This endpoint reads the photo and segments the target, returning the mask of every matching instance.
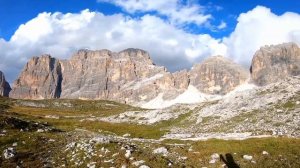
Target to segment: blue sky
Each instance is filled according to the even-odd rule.
[[[95,0],[47,0],[43,1],[39,0],[0,0],[0,19],[1,17],[0,26],[0,37],[4,38],[4,39],[8,40],[18,28],[21,24],[25,23],[35,17],[40,13],[45,12],[52,12],[73,13],[77,13],[85,9],[89,9],[92,11],[99,11],[108,15],[116,13],[121,12],[121,9],[113,5],[106,3],[99,3]]]
[[[46,53],[58,58],[65,59],[69,58],[73,53],[82,48],[97,49],[109,49],[116,52],[127,48],[140,48],[148,51],[156,64],[164,66],[171,71],[190,68],[195,64],[210,56],[217,55],[223,55],[248,68],[253,55],[261,46],[289,42],[300,44],[300,1],[294,0],[184,0],[66,0],[0,0],[0,60],[0,70],[6,74],[9,82],[13,82],[27,61],[33,56],[37,56]]]
[[[0,0],[0,37],[8,40],[14,33],[22,23],[25,23],[35,17],[42,12],[52,12],[73,13],[77,13],[84,9],[89,9],[92,11],[98,11],[107,15],[110,15],[116,13],[124,13],[136,18],[139,14],[131,14],[112,4],[103,2],[97,2],[97,0],[47,0],[43,1],[39,0]],[[217,24],[220,20],[224,20],[227,24],[227,28],[224,30],[215,32],[205,28],[193,25],[188,25],[191,26],[185,29],[193,33],[209,33],[215,37],[221,37],[227,35],[232,32],[237,22],[235,18],[241,13],[248,11],[259,5],[261,5],[269,8],[276,14],[281,14],[288,11],[293,12],[300,13],[300,1],[296,0],[285,0],[284,2],[281,0],[233,0],[198,0],[199,4],[206,6],[211,6],[208,12],[213,14],[213,18],[212,23]],[[215,6],[221,7],[221,10],[214,9]]]

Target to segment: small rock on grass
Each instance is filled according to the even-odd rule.
[[[153,151],[154,154],[161,154],[165,155],[168,154],[168,150],[164,147],[159,147],[161,148],[158,148],[154,150]]]
[[[150,168],[150,167],[146,165],[143,165],[138,168]]]
[[[132,163],[133,164],[131,165],[138,166],[145,163],[145,161],[143,160],[139,160],[141,161],[136,161]]]
[[[131,156],[131,151],[130,150],[126,150],[125,157],[128,158]]]
[[[262,153],[263,155],[267,155],[270,154],[266,151],[263,151]]]
[[[10,147],[8,148],[3,151],[4,158],[6,159],[10,159],[10,158],[14,157],[16,152],[14,148]]]
[[[249,161],[253,159],[253,156],[249,155],[243,155],[243,159],[248,160],[249,160]]]
[[[211,158],[214,159],[219,159],[220,158],[219,154],[215,153],[211,155]]]
[[[127,133],[122,136],[124,137],[130,137],[132,135],[128,133]]]
[[[217,160],[213,159],[208,162],[211,164],[213,164],[217,162],[215,161]]]
[[[211,160],[208,162],[211,164],[213,164],[217,162],[220,157],[219,154],[215,153],[211,155]]]

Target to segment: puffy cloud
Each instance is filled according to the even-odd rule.
[[[193,1],[189,1],[185,4],[182,3],[182,0],[113,0],[115,1],[107,0],[98,0],[98,2],[104,2],[111,3],[113,4],[121,7],[126,11],[130,13],[141,12],[152,12],[152,11],[156,12],[161,15],[166,16],[167,16],[169,20],[173,23],[177,25],[180,24],[186,24],[193,23],[199,25],[203,24],[204,23],[213,16],[209,15],[211,14],[204,14],[204,7],[196,3],[193,3]]]
[[[0,39],[0,46],[1,56],[0,69],[4,71],[9,81],[12,82],[30,57],[46,53],[59,58],[68,58],[77,50],[82,48],[97,49],[105,48],[114,51],[119,51],[128,48],[140,48],[149,51],[155,63],[166,66],[171,71],[190,67],[193,63],[213,54],[225,54],[224,46],[219,39],[217,40],[208,35],[199,35],[188,33],[156,16],[149,15],[145,15],[140,18],[132,18],[121,14],[107,15],[97,12],[93,12],[86,10],[79,13],[69,13],[65,14],[59,13],[41,13],[36,17],[26,23],[21,25],[8,42]]]
[[[217,27],[219,29],[225,29],[227,26],[226,22],[222,21],[221,22]]]
[[[233,58],[235,61],[248,66],[251,62],[253,55],[261,46],[275,44],[279,44],[285,42],[296,42],[300,46],[300,15],[295,13],[288,12],[283,14],[279,16],[273,13],[272,13],[270,9],[262,6],[258,6],[252,10],[245,13],[240,14],[238,18],[238,22],[234,31],[231,35],[223,40],[224,43],[227,47],[227,55]]]
[[[238,22],[234,31],[227,37],[220,39],[216,39],[207,34],[192,34],[176,26],[157,16],[147,14],[138,18],[132,18],[122,14],[106,15],[99,12],[93,12],[86,10],[79,13],[42,13],[26,23],[21,25],[8,42],[0,38],[0,70],[4,71],[9,81],[13,82],[28,59],[33,56],[48,53],[55,57],[64,59],[69,57],[77,50],[82,48],[97,49],[101,49],[105,48],[114,51],[118,51],[128,48],[140,48],[148,51],[156,64],[165,66],[172,71],[190,67],[195,63],[199,62],[205,58],[214,55],[224,55],[233,59],[237,62],[249,67],[252,57],[256,50],[263,45],[276,44],[293,41],[300,44],[300,15],[298,14],[289,12],[279,16],[274,14],[267,8],[259,6],[252,10],[242,14],[238,18]],[[220,27],[224,27],[221,22]]]

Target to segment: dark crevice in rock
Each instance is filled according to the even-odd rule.
[[[60,98],[62,91],[62,85],[63,77],[61,69],[61,65],[59,61],[57,67],[57,72],[56,72],[58,76],[56,90],[55,88],[55,93],[54,98]]]
[[[8,97],[11,90],[11,88],[9,84],[5,79],[5,78],[4,74],[0,71],[0,95],[6,97]]]
[[[8,82],[5,82],[4,87],[4,89],[3,96],[8,97],[9,97],[9,94],[12,89],[11,88]]]

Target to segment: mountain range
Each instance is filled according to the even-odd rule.
[[[200,63],[195,65],[189,70],[183,70],[172,73],[167,71],[165,67],[155,65],[151,59],[149,53],[143,50],[130,48],[119,52],[113,52],[105,49],[93,51],[91,50],[80,50],[67,60],[61,60],[48,55],[44,55],[37,57],[32,57],[25,66],[11,88],[6,81],[2,71],[0,81],[1,85],[0,92],[1,95],[19,99],[51,99],[55,98],[68,99],[97,99],[110,100],[148,108],[161,108],[170,106],[179,103],[198,103],[210,99],[221,97],[237,90],[241,91],[250,88],[263,86],[277,82],[290,76],[296,76],[300,74],[300,48],[294,43],[286,43],[278,45],[262,46],[254,55],[249,70],[227,58],[222,56],[212,56]]]
[[[300,135],[300,48],[293,42],[284,44],[262,47],[254,54],[250,68],[245,68],[222,56],[212,56],[187,70],[171,73],[163,67],[155,65],[147,52],[139,49],[127,49],[117,53],[107,50],[80,50],[67,60],[62,60],[46,55],[30,59],[11,88],[5,79],[4,74],[0,73],[0,150],[0,167],[124,167],[137,167],[141,168],[160,167],[226,167],[227,161],[220,160],[224,154],[235,160],[237,167],[299,167]]]

